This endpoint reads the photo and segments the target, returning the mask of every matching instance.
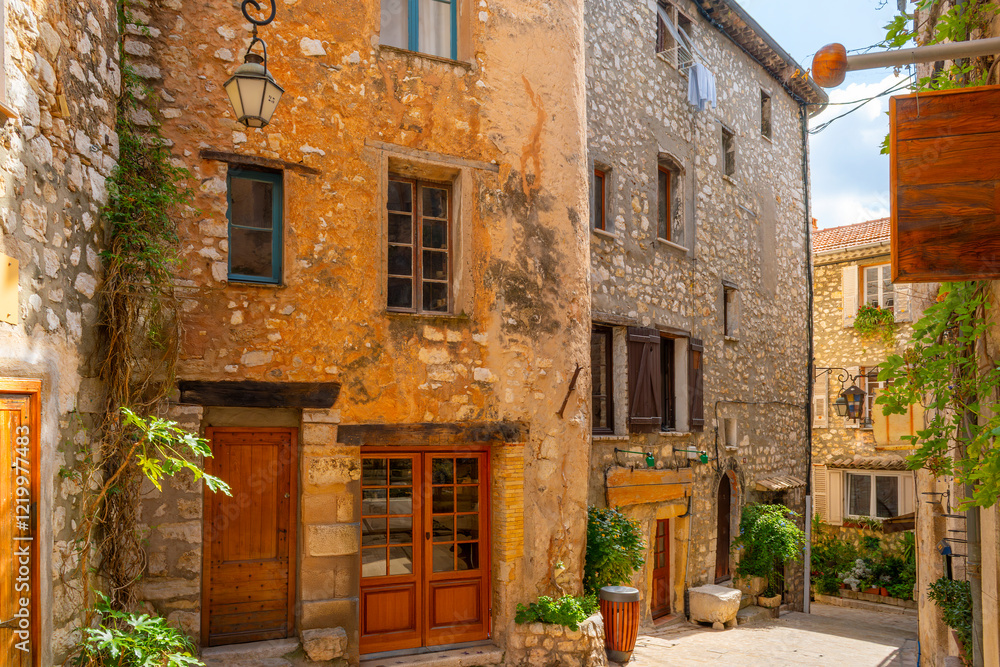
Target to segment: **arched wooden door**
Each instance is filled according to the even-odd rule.
[[[715,578],[717,583],[730,577],[730,539],[732,487],[730,478],[726,475],[720,480],[717,497],[718,518],[717,529],[716,569]]]

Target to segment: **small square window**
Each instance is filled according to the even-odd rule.
[[[457,59],[457,4],[459,0],[381,0],[381,18],[380,43],[387,45],[445,58]]]
[[[736,150],[735,137],[733,132],[724,126],[721,131],[722,145],[722,164],[723,174],[728,177],[734,177],[736,173]]]
[[[607,231],[606,220],[606,200],[607,172],[599,168],[595,168],[592,182],[590,203],[591,207],[591,225],[593,229]]]
[[[761,135],[769,139],[772,137],[771,95],[761,89]]]
[[[451,185],[391,176],[388,183],[387,210],[387,309],[398,311],[447,313],[451,307],[451,265],[453,248]]]
[[[229,169],[228,180],[229,262],[228,277],[231,282],[280,283],[282,268],[282,175],[278,173],[240,169]]]

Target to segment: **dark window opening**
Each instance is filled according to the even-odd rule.
[[[592,429],[594,433],[613,434],[613,368],[612,361],[613,336],[611,328],[601,327],[596,327],[592,330],[591,347],[592,391]]]
[[[606,172],[600,169],[595,168],[593,181],[591,191],[591,228],[606,231]]]
[[[278,173],[240,169],[229,169],[228,180],[229,261],[228,278],[231,282],[250,282],[275,284],[281,282],[282,258],[282,175]]]
[[[736,153],[735,138],[733,132],[724,127],[722,129],[723,175],[730,177],[735,176],[736,170]]]
[[[761,134],[765,137],[771,139],[772,134],[771,96],[766,92],[762,90],[761,93]]]
[[[680,245],[684,244],[683,208],[681,198],[680,169],[670,161],[661,158],[658,164],[657,196],[658,202],[658,228],[657,233],[659,238]]]
[[[674,354],[675,348],[675,342],[673,338],[662,337],[660,343],[661,348],[660,353],[662,389],[661,394],[663,403],[661,410],[662,420],[661,431],[676,431],[676,397],[675,374],[676,363]]]

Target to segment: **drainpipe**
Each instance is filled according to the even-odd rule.
[[[802,143],[802,166],[803,196],[805,215],[805,257],[807,290],[807,317],[808,351],[806,367],[806,395],[807,399],[805,412],[806,424],[806,472],[805,525],[804,575],[803,608],[804,613],[810,613],[812,512],[811,478],[812,452],[811,444],[812,436],[813,366],[814,345],[813,338],[814,325],[813,320],[814,295],[813,290],[813,272],[811,242],[811,209],[809,183],[808,154],[808,108],[806,104],[800,104]]]

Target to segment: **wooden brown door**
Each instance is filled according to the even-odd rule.
[[[297,445],[295,429],[209,428],[208,433],[214,457],[205,461],[210,472],[231,485],[232,496],[205,491],[204,580],[202,622],[202,644],[210,646],[285,638],[294,632],[294,577],[297,480]]]
[[[33,651],[34,590],[36,586],[33,519],[35,496],[35,446],[37,435],[32,430],[37,427],[32,421],[30,396],[24,395],[0,395],[0,667],[28,667],[32,665]]]
[[[717,583],[728,578],[730,574],[730,531],[731,511],[730,507],[731,501],[731,483],[728,477],[724,476],[719,485],[717,500],[718,509],[716,567],[715,579]]]
[[[488,462],[486,452],[441,452],[366,452],[362,459],[362,569],[361,592],[361,652],[367,653],[425,646],[437,646],[485,639],[489,636],[488,519]]]
[[[651,614],[654,619],[670,614],[670,581],[669,558],[669,520],[656,520],[656,531],[654,539],[652,582],[652,593]]]

